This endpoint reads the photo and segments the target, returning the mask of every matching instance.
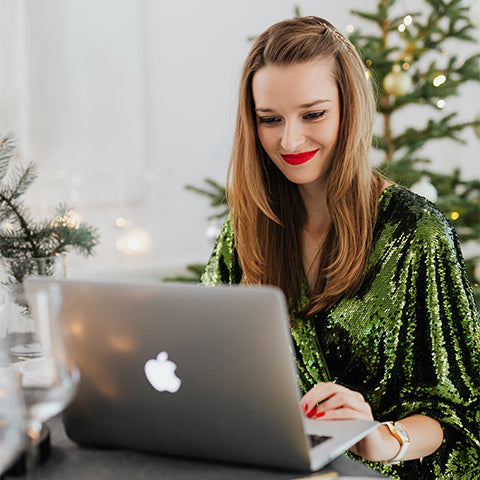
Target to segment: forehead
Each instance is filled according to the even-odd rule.
[[[335,75],[335,63],[334,59],[319,58],[308,62],[296,63],[288,65],[268,64],[255,73],[252,82],[253,95],[256,108],[278,108],[283,105],[291,104],[302,105],[317,99],[321,99],[334,101],[338,100],[338,90]]]

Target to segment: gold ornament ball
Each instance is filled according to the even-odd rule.
[[[383,83],[383,87],[386,92],[391,95],[400,96],[404,96],[408,94],[412,89],[413,84],[411,79],[409,75],[402,71],[393,71],[385,76]]]

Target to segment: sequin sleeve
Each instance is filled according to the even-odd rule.
[[[377,420],[398,420],[413,414],[425,414],[440,421],[444,432],[444,442],[436,452],[422,460],[405,461],[398,465],[386,466],[382,463],[371,463],[372,467],[397,478],[406,480],[431,479],[480,479],[480,353],[479,318],[456,235],[448,221],[432,204],[400,187],[393,187],[384,192],[380,203],[375,242],[363,284],[356,294],[342,300],[319,318],[294,326],[292,332],[300,352],[299,371],[304,390],[308,390],[315,382],[330,379],[362,393],[371,406]]]
[[[423,460],[422,471],[428,472],[423,478],[447,479],[462,478],[469,479],[480,478],[480,356],[479,319],[456,234],[445,218],[434,209],[425,208],[423,214],[417,220],[410,248],[405,250],[403,267],[397,282],[404,287],[404,300],[401,313],[390,341],[397,344],[391,349],[395,354],[395,363],[392,368],[391,386],[392,392],[388,397],[389,401],[380,402],[382,419],[399,419],[414,414],[425,414],[439,421],[444,431],[444,442],[437,452]],[[413,478],[412,473],[407,477],[400,466],[401,478]],[[403,470],[408,471],[410,462],[404,462]]]
[[[211,256],[206,266],[201,278],[202,283],[208,286],[212,286],[218,284],[231,284],[240,283],[242,277],[242,273],[238,263],[238,259],[234,245],[234,241],[233,230],[229,215],[222,227],[221,231],[215,245]]]

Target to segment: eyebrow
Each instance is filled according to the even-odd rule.
[[[330,102],[330,100],[326,100],[318,99],[320,100],[315,100],[311,102],[304,104],[298,106],[298,108],[309,108],[318,104],[326,103]],[[268,112],[272,112],[275,110],[268,108],[257,108],[256,107],[255,112],[264,112],[264,113]]]

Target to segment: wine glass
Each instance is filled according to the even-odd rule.
[[[75,394],[79,379],[79,372],[68,353],[66,346],[68,344],[67,331],[62,331],[59,321],[58,315],[61,304],[61,299],[58,287],[54,282],[45,281],[42,287],[30,292],[28,286],[35,279],[26,279],[25,284],[28,302],[31,308],[41,350],[41,356],[32,359],[21,357],[22,361],[13,364],[22,393],[25,405],[25,420],[27,435],[27,445],[26,464],[28,478],[37,478],[37,457],[38,443],[43,422],[56,415],[64,409]]]
[[[8,365],[3,343],[0,341],[0,477],[20,454],[24,444],[23,403],[19,394],[15,380]]]

